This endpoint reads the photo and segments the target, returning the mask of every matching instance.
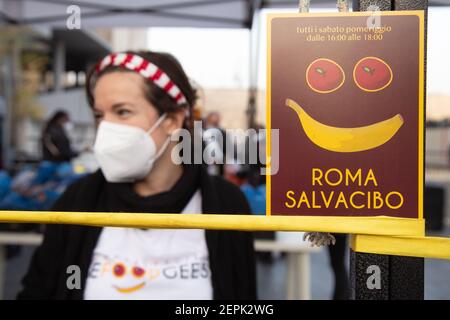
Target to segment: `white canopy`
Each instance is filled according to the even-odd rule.
[[[66,11],[69,6],[76,5],[80,8],[82,25],[88,27],[144,27],[148,26],[175,27],[209,27],[232,28],[250,28],[255,11],[262,8],[283,8],[294,7],[298,5],[298,0],[125,0],[7,0],[0,0],[0,25],[11,24],[43,25],[53,27],[60,27],[64,26],[69,15]],[[311,0],[311,7],[335,7],[336,0]],[[450,0],[429,0],[429,6],[450,6]]]
[[[109,0],[75,0],[71,1],[63,0],[0,0],[0,7],[2,23],[13,23],[37,25],[45,25],[53,27],[63,27],[69,15],[65,12],[70,5],[77,5],[81,10],[82,27],[144,27],[148,26],[175,27],[203,27],[242,28],[249,27],[254,10],[254,5],[261,1],[233,0]]]

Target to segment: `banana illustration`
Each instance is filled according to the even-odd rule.
[[[286,99],[286,105],[294,110],[297,114],[304,130],[309,139],[315,144],[321,148],[331,151],[338,152],[358,152],[376,148],[388,142],[397,132],[404,123],[403,117],[398,114],[386,120],[367,126],[352,128],[344,128],[328,126],[319,122],[306,113],[294,100]]]

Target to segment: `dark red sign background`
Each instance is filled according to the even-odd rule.
[[[381,24],[392,27],[392,31],[383,33],[383,39],[376,41],[341,41],[307,42],[305,34],[297,33],[297,27],[354,26],[366,26],[367,16],[295,17],[272,18],[271,26],[271,129],[280,129],[279,149],[280,153],[279,172],[271,177],[271,215],[345,216],[372,216],[383,215],[413,218],[418,218],[419,146],[419,107],[419,67],[421,62],[419,52],[419,17],[415,15],[381,16]],[[312,117],[323,124],[338,127],[357,127],[370,125],[390,118],[400,113],[404,120],[403,125],[392,139],[378,148],[360,152],[344,153],[328,151],[317,146],[308,139],[295,112],[284,104],[287,98],[294,100]],[[404,206],[395,210],[384,207],[380,209],[337,209],[333,207],[325,209],[285,208],[287,190],[294,190],[297,200],[303,190],[310,195],[312,190],[329,193],[342,191],[348,195],[355,191],[379,191],[385,194],[392,191],[399,191],[404,197]],[[364,92],[353,81],[353,68],[360,59],[368,56],[379,57],[389,64],[393,72],[393,82],[386,88],[377,92]],[[317,58],[327,58],[335,61],[344,69],[346,81],[337,91],[326,94],[320,94],[310,89],[305,80],[307,66]],[[311,168],[320,168],[324,171],[331,168],[356,170],[361,167],[365,173],[371,167],[376,177],[379,187],[370,186],[311,186]]]

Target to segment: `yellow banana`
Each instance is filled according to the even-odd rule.
[[[397,132],[403,124],[403,118],[399,113],[391,118],[368,126],[352,128],[344,128],[328,126],[319,122],[306,113],[294,100],[286,99],[286,105],[294,110],[298,116],[305,133],[312,142],[321,148],[331,151],[338,152],[358,152],[373,149],[382,145],[389,141]]]
[[[122,293],[130,293],[141,289],[145,286],[145,282],[143,282],[135,286],[126,288],[122,288],[115,286],[114,287],[116,290]]]

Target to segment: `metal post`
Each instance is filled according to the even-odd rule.
[[[351,293],[351,299],[362,300],[424,300],[424,258],[382,255],[355,252],[351,249],[350,256],[350,271]]]
[[[6,119],[5,130],[8,130],[8,136],[9,142],[7,146],[8,150],[6,161],[8,168],[14,161],[18,138],[17,132],[18,120],[17,115],[18,111],[15,96],[18,89],[22,84],[22,67],[20,61],[22,50],[19,39],[14,39],[11,43],[11,50],[9,58],[10,65],[9,67],[10,75],[8,80],[7,88],[9,97],[8,98],[7,115]],[[17,34],[21,34],[20,30]]]
[[[310,0],[299,0],[299,12],[302,13],[308,13],[310,8]]]
[[[260,17],[261,1],[257,1],[252,3],[253,7],[249,8],[249,19],[251,22],[249,30],[250,31],[249,38],[249,78],[248,103],[246,112],[247,120],[247,128],[254,128],[256,123],[256,115],[257,111],[256,104],[257,95],[258,79],[259,48],[260,40],[259,42],[260,30]]]
[[[393,9],[392,6],[392,1],[390,0],[353,0],[353,11],[368,11],[370,6],[376,6],[382,11],[389,11]]]
[[[14,100],[15,92],[20,84],[20,75],[21,69],[19,61],[21,51],[18,44],[18,39],[16,39],[7,45],[11,48],[6,52],[4,69],[0,71],[5,73],[1,76],[4,76],[5,104],[6,109],[5,112],[3,134],[3,148],[1,151],[3,154],[3,163],[5,168],[10,168],[13,162],[16,145],[16,122]],[[9,16],[14,18],[9,22],[19,21],[23,18],[24,12],[24,0],[17,0],[15,1],[3,1],[3,10],[8,13]],[[13,28],[13,30],[18,30],[17,27],[5,27],[8,28]]]
[[[4,123],[2,135],[2,148],[3,164],[5,168],[10,168],[12,161],[13,157],[12,152],[12,125],[13,119],[12,115],[13,111],[13,94],[14,86],[12,77],[13,73],[12,68],[12,60],[9,52],[4,58],[4,62],[2,66],[2,73],[1,77],[3,81],[3,89],[5,101],[5,106]]]
[[[59,91],[63,89],[64,85],[65,67],[65,46],[63,40],[57,38],[55,44],[54,49],[53,66],[54,88],[55,91]]]
[[[350,249],[350,266],[351,298],[359,300],[424,300],[424,259],[412,257],[381,255],[356,252]],[[428,0],[353,0],[353,11],[366,11],[372,6],[376,6],[381,10],[427,10]]]
[[[298,253],[296,256],[299,267],[297,272],[299,272],[298,276],[299,278],[298,286],[299,294],[299,298],[302,300],[311,300],[310,287],[311,287],[310,280],[310,264],[309,253]]]

